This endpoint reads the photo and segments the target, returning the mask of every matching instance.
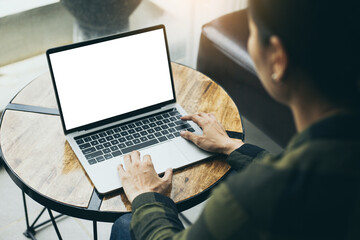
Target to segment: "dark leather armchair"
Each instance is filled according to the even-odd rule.
[[[206,24],[202,27],[202,31],[197,62],[197,69],[211,78],[223,87],[233,99],[242,115],[243,115],[272,139],[281,146],[284,147],[295,132],[294,122],[290,110],[286,107],[276,102],[270,97],[262,86],[257,76],[251,59],[247,51],[247,41],[249,34],[247,14],[247,9],[231,13],[216,19]]]

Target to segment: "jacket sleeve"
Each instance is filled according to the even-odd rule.
[[[234,170],[239,171],[246,167],[248,164],[259,159],[262,159],[265,155],[269,154],[267,151],[261,148],[251,144],[244,144],[239,148],[232,152],[228,157],[226,161]]]
[[[240,230],[242,230],[242,236],[246,239],[252,238],[251,227],[248,226],[248,216],[238,203],[226,183],[222,183],[214,191],[211,197],[208,201],[202,213],[196,222],[185,230],[178,216],[178,212],[175,203],[169,198],[156,193],[145,193],[134,199],[132,207],[133,217],[131,224],[131,232],[133,239],[187,239],[192,240],[205,239],[209,240],[216,239],[232,239],[232,236],[238,236]]]

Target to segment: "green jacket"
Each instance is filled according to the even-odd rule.
[[[185,229],[179,219],[176,206],[170,198],[156,193],[145,193],[134,199],[132,207],[133,216],[131,224],[131,233],[134,239],[267,239],[360,239],[360,155],[360,116],[348,114],[330,117],[314,124],[304,131],[294,136],[282,154],[273,157],[260,148],[249,144],[244,145],[229,155],[227,161],[238,173],[230,177],[214,189],[211,196],[198,220],[191,226]]]

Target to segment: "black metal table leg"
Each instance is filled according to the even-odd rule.
[[[62,214],[60,214],[54,217],[51,212],[50,209],[48,209],[49,213],[51,219],[45,221],[37,225],[36,224],[37,222],[45,211],[47,209],[44,207],[31,225],[30,227],[28,211],[27,206],[25,193],[22,190],[22,193],[24,208],[26,224],[26,231],[23,233],[27,238],[31,238],[32,240],[36,240],[36,236],[35,238],[36,233],[36,229],[42,226],[51,222],[52,222],[53,225],[60,240],[61,239],[62,239],[59,231],[56,224],[55,220],[59,218],[60,217],[65,216]]]
[[[97,237],[97,221],[93,221],[93,233],[94,237],[93,235],[94,239],[95,240],[99,239]]]
[[[60,240],[62,240],[62,238],[56,223],[55,218],[54,218],[52,213],[50,209],[48,208],[47,208],[50,218],[55,229],[57,235],[59,239]]]

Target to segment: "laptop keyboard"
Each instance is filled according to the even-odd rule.
[[[126,123],[121,124],[97,131],[80,136],[74,138],[76,142],[88,161],[90,165],[100,162],[105,161],[118,156],[129,153],[134,150],[139,150],[146,147],[175,138],[180,136],[180,131],[186,130],[192,132],[196,131],[186,122],[180,119],[181,115],[175,108]]]

